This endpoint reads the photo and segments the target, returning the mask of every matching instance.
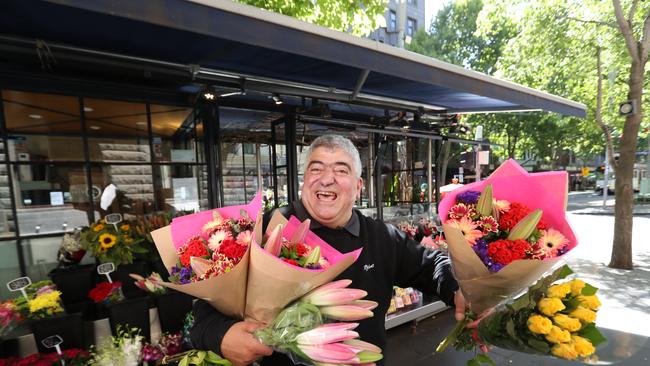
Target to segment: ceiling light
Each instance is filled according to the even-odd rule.
[[[42,119],[43,117],[42,115],[36,114],[29,114],[28,117],[34,119]]]
[[[272,97],[272,98],[274,101],[276,105],[284,104],[282,100],[278,94],[274,94]]]
[[[95,130],[100,130],[101,128],[101,127],[93,125],[89,126],[90,129]]]
[[[85,107],[83,108],[84,112],[93,112],[94,110],[93,108],[89,107]]]
[[[147,125],[147,122],[143,121],[139,121],[134,124],[138,125]]]
[[[220,93],[220,97],[225,97],[237,95],[242,95],[246,94],[242,91],[238,91],[234,92],[229,92],[221,94]]]
[[[204,99],[209,100],[214,100],[216,95],[209,91],[205,91],[203,94]]]

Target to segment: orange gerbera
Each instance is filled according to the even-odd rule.
[[[474,245],[479,238],[483,237],[483,232],[477,229],[477,224],[473,222],[469,217],[463,217],[459,220],[451,220],[446,223],[460,230],[465,238],[469,244]]]

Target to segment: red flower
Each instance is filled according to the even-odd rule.
[[[106,282],[102,282],[96,285],[96,287],[92,289],[89,293],[89,297],[93,299],[94,302],[99,303],[103,302],[111,293],[122,286],[122,283],[118,281],[112,283]]]
[[[533,210],[525,205],[518,202],[510,202],[510,209],[506,212],[502,213],[499,218],[499,228],[503,230],[509,230],[513,228],[516,224]],[[547,228],[546,224],[541,218],[536,227],[539,230],[543,230]]]
[[[311,250],[311,248],[305,244],[304,243],[300,243],[296,245],[296,254],[300,257],[306,256]]]
[[[291,264],[295,266],[299,266],[298,262],[292,259],[283,258],[281,259],[287,263]]]
[[[179,249],[180,260],[183,266],[190,268],[190,257],[208,257],[209,255],[208,251],[203,240],[199,237],[194,237],[189,239],[186,245]]]
[[[488,245],[488,254],[493,261],[500,264],[505,265],[513,261],[512,253],[509,250],[509,240],[498,240],[489,244]]]
[[[532,246],[528,241],[521,239],[510,242],[510,250],[513,256],[513,260],[526,258],[529,253],[532,253]]]
[[[218,252],[231,259],[241,259],[245,253],[248,248],[237,243],[235,239],[230,238],[223,240],[219,248]]]

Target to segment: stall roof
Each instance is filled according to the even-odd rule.
[[[113,54],[166,62],[170,65],[187,67],[189,73],[245,80],[244,88],[282,92],[289,94],[323,97],[341,101],[389,101],[393,104],[422,108],[428,112],[455,113],[545,110],[572,116],[584,117],[586,108],[583,104],[513,83],[505,81],[381,43],[328,29],[253,7],[224,0],[95,1],[79,0],[13,0],[3,3],[0,15],[0,33],[6,36],[34,39]]]

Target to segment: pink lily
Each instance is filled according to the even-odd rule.
[[[322,345],[358,337],[358,333],[341,327],[329,326],[331,327],[322,327],[320,326],[300,334],[296,338],[296,342],[300,345]]]
[[[368,300],[356,300],[351,302],[348,304],[361,307],[368,310],[374,310],[378,305],[378,303],[374,301]]]
[[[351,347],[359,350],[360,351],[368,351],[376,353],[380,353],[382,352],[381,348],[380,348],[375,345],[368,342],[363,341],[359,339],[350,339],[352,340],[347,340],[343,341],[343,343]]]
[[[312,291],[311,293],[306,295],[307,296],[316,291],[330,289],[334,289],[345,288],[349,286],[352,282],[351,280],[347,279],[344,279],[340,280],[334,281],[323,285],[313,290]]]
[[[304,296],[302,300],[317,306],[324,306],[341,305],[349,303],[349,302],[361,299],[367,295],[367,292],[362,290],[356,289],[341,288],[337,289],[318,289]]]
[[[294,244],[298,244],[304,241],[304,239],[309,229],[310,225],[310,219],[307,219],[301,223],[292,236],[290,242]]]
[[[366,309],[362,307],[351,305],[337,305],[335,306],[328,306],[320,307],[320,313],[324,316],[330,319],[345,321],[349,321],[360,320],[372,317],[374,313],[370,310]]]
[[[339,343],[330,343],[332,344],[314,345],[298,345],[298,347],[306,356],[315,361],[337,364],[345,364],[356,359],[356,354],[347,347]]]
[[[193,256],[191,257],[190,258],[190,265],[192,269],[196,274],[199,277],[203,276],[209,269],[213,266],[214,262],[210,260],[199,257],[195,257]]]
[[[277,225],[270,234],[264,247],[264,249],[272,255],[278,257],[280,253],[282,245],[282,234],[283,225]]]

